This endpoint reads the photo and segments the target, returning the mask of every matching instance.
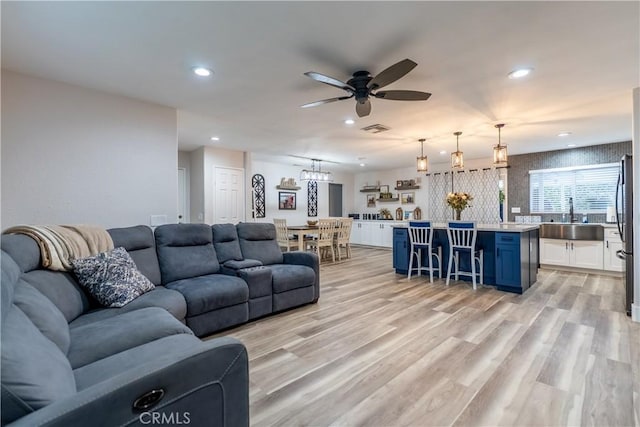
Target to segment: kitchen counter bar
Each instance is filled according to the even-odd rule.
[[[503,224],[499,223],[495,224],[482,224],[478,223],[477,226],[478,231],[505,232],[511,232],[522,233],[531,231],[539,229],[539,224]],[[439,229],[446,230],[447,226],[447,223],[432,223],[432,227],[435,229]],[[408,228],[409,224],[408,222],[405,224],[397,225],[394,227],[401,228]],[[419,220],[414,222],[420,222]]]
[[[495,286],[500,290],[509,292],[522,293],[536,282],[539,263],[539,224],[478,224],[477,246],[484,250],[483,277],[483,284]],[[393,245],[393,266],[397,274],[407,275],[410,256],[410,247],[407,230],[409,223],[394,226]],[[446,269],[449,257],[449,246],[445,223],[433,223],[434,233],[433,243],[435,247],[442,246],[442,278],[446,277]],[[470,270],[470,263],[467,257],[461,257],[461,270]],[[427,260],[423,255],[423,266]]]

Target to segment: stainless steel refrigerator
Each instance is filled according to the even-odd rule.
[[[625,306],[627,315],[631,316],[631,307],[633,299],[633,282],[634,278],[633,265],[633,180],[632,155],[624,155],[621,160],[616,193],[616,212],[617,224],[624,247],[615,254],[624,261],[625,269],[623,278],[626,292]]]

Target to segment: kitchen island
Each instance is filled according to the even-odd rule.
[[[539,263],[539,227],[535,224],[478,224],[477,247],[484,249],[483,278],[483,284],[496,286],[498,290],[518,293],[522,293],[536,282]],[[410,256],[410,244],[406,225],[394,226],[393,235],[393,266],[397,274],[407,275]],[[449,256],[449,246],[446,228],[446,223],[434,223],[433,248],[442,247],[442,266],[441,277],[445,279]],[[469,257],[461,257],[461,270],[470,270]],[[423,253],[422,265],[426,263],[426,253]],[[461,280],[471,280],[465,277]]]

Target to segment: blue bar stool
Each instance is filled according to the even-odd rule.
[[[441,277],[441,246],[438,247],[435,253],[432,242],[433,236],[433,231],[430,221],[411,221],[408,229],[411,253],[408,271],[408,278],[410,281],[412,273],[414,256],[417,260],[417,270],[419,277],[423,271],[429,272],[430,279],[430,283],[433,283],[433,274],[436,270]],[[428,255],[428,261],[426,266],[422,266],[422,252],[424,249]],[[437,262],[437,268],[434,264],[434,257]]]
[[[454,277],[457,281],[460,275],[472,277],[473,289],[477,290],[476,279],[478,275],[480,285],[483,285],[483,249],[477,249],[476,244],[477,230],[475,222],[467,222],[453,221],[448,223],[447,232],[450,250],[446,282],[448,287],[451,274],[452,264],[455,264]],[[468,254],[470,257],[471,271],[460,271],[460,254]],[[475,269],[477,261],[479,268]]]

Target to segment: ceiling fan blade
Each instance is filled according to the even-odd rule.
[[[369,82],[368,87],[374,90],[385,86],[399,79],[411,71],[418,64],[409,59],[405,59],[389,67],[378,74]]]
[[[392,90],[388,91],[382,91],[372,94],[377,98],[392,100],[413,101],[418,101],[430,99],[431,93],[422,92],[418,91],[402,90]]]
[[[306,108],[313,107],[337,101],[348,99],[354,96],[352,95],[350,96],[336,97],[334,98],[326,99],[313,102],[302,105],[301,108]]]
[[[306,72],[305,75],[319,82],[323,83],[351,92],[356,90],[351,86],[346,83],[332,77],[328,76],[315,72]]]
[[[363,102],[357,102],[356,105],[356,112],[359,117],[364,117],[369,115],[371,111],[371,104],[369,99],[368,98]]]

